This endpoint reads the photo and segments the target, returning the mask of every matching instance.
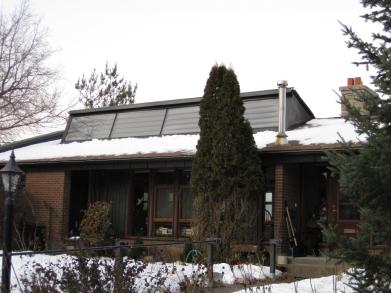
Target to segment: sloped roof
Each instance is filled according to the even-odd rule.
[[[47,162],[89,160],[120,160],[127,159],[169,157],[190,157],[195,155],[199,134],[183,134],[179,135],[157,136],[142,138],[95,139],[82,142],[71,142],[66,144],[62,144],[60,139],[35,144],[15,149],[16,158],[18,162]],[[355,131],[353,125],[341,118],[329,118],[327,119],[313,119],[299,127],[287,132],[289,144],[282,146],[277,146],[273,144],[276,138],[277,131],[268,130],[256,132],[254,136],[257,146],[261,152],[275,151],[282,152],[293,150],[318,150],[342,147],[338,142],[342,136],[345,140],[357,144],[366,141],[364,136],[359,137]],[[8,161],[9,157],[10,151],[0,153],[0,161]]]

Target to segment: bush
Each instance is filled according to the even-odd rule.
[[[92,203],[84,213],[84,215],[80,225],[80,236],[82,240],[86,242],[87,245],[100,245],[111,244],[113,240],[112,228],[112,224],[110,220],[111,203],[98,201],[93,203]]]
[[[72,257],[70,261],[59,262],[55,264],[43,265],[35,263],[33,268],[33,272],[31,277],[26,276],[21,279],[25,292],[43,292],[58,293],[62,292],[66,293],[81,292],[85,293],[102,292],[100,293],[113,292],[123,293],[128,292],[137,292],[137,286],[136,281],[147,266],[143,263],[125,258],[117,258],[114,263],[111,258],[97,258],[99,257],[88,258],[82,255],[76,257]]]

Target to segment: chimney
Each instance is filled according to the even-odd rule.
[[[348,112],[346,106],[347,103],[359,110],[361,115],[368,115],[368,112],[364,108],[364,103],[360,97],[366,95],[377,95],[375,92],[363,84],[360,77],[353,78],[347,78],[347,86],[343,86],[339,88],[342,95],[341,98],[341,117],[348,117]]]
[[[278,80],[277,84],[279,88],[279,107],[278,112],[279,116],[278,133],[276,137],[277,137],[275,144],[279,145],[283,145],[288,143],[287,136],[285,132],[286,128],[286,88],[288,84],[289,83],[285,80]]]

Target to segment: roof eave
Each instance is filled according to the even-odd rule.
[[[79,156],[63,158],[52,158],[32,160],[18,160],[18,164],[23,165],[43,165],[50,164],[73,163],[95,162],[122,161],[150,160],[169,159],[190,159],[194,156],[194,152],[168,152],[166,153],[153,153],[143,154],[121,155],[112,155],[90,156]],[[327,151],[342,151],[347,150],[345,146],[339,143],[333,144],[323,144],[301,145],[289,145],[283,146],[271,145],[258,150],[261,155],[274,154],[285,154],[294,153],[298,154],[321,153]],[[351,146],[353,149],[358,150],[363,147],[364,143],[356,143]],[[0,162],[4,164],[7,162]]]

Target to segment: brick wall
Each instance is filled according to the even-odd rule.
[[[34,217],[37,224],[46,226],[47,232],[46,236],[48,239],[49,246],[55,246],[61,242],[66,230],[65,224],[68,223],[63,219],[66,219],[67,203],[65,199],[66,190],[65,186],[66,186],[65,182],[66,178],[64,171],[47,171],[43,172],[26,172],[26,190],[31,194],[34,211]]]
[[[276,165],[275,172],[275,184],[274,207],[274,238],[277,239],[282,240],[282,244],[277,251],[278,254],[285,254],[289,253],[289,247],[287,226],[285,218],[285,208],[287,203],[290,210],[292,222],[297,230],[299,224],[300,225],[298,217],[299,216],[298,212],[294,208],[299,205],[301,188],[301,172],[300,165],[296,164],[289,164],[283,165]],[[296,240],[298,236],[296,235]]]

